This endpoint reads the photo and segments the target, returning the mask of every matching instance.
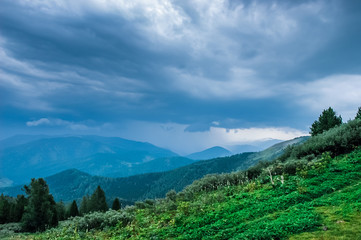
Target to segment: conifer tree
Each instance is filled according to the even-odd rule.
[[[83,215],[89,212],[89,196],[83,196],[83,197],[80,207],[80,214]]]
[[[20,222],[22,217],[24,213],[25,207],[27,204],[27,200],[24,195],[18,195],[16,200],[16,204],[15,202],[14,204],[13,221],[16,222]]]
[[[361,121],[361,106],[360,108],[359,106],[358,111],[356,115],[355,119],[360,119]]]
[[[58,223],[56,208],[56,204],[51,194],[49,194],[49,189],[44,179],[41,178],[37,179],[33,178],[29,186],[24,186],[25,191],[28,196],[28,203],[24,210],[24,214],[22,218],[22,226],[25,231],[44,231],[46,228],[56,226]]]
[[[69,209],[69,213],[68,216],[71,217],[79,216],[79,213],[76,201],[74,199]]]
[[[330,107],[327,109],[323,110],[322,114],[319,117],[319,119],[315,121],[312,125],[310,129],[310,134],[313,136],[320,134],[334,127],[338,126],[342,124],[342,120],[341,116],[336,116],[336,114],[334,110]]]
[[[9,220],[10,209],[10,205],[7,198],[2,194],[1,193],[0,200],[0,224],[7,223]]]
[[[89,202],[89,210],[92,211],[100,211],[104,212],[108,210],[108,206],[107,206],[105,194],[103,190],[102,190],[100,186],[99,185],[92,195]]]
[[[118,210],[122,207],[121,206],[120,202],[118,198],[115,198],[112,205],[112,209],[114,210]]]
[[[61,201],[56,204],[56,205],[58,220],[61,221],[66,219],[66,212],[64,203]]]

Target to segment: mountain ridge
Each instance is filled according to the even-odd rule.
[[[56,200],[70,201],[74,199],[78,199],[85,195],[90,195],[99,184],[105,192],[108,198],[112,199],[116,197],[122,198],[126,202],[133,202],[150,198],[155,198],[164,197],[167,192],[172,189],[179,191],[196,180],[208,174],[225,173],[245,169],[261,161],[269,161],[279,156],[288,145],[293,144],[298,144],[305,141],[309,137],[301,137],[273,146],[273,150],[265,150],[261,152],[236,154],[232,156],[200,161],[195,162],[195,163],[172,170],[164,172],[150,173],[120,178],[115,178],[96,176],[82,173],[77,176],[80,171],[74,170],[69,172],[65,171],[45,178],[49,185],[50,190]],[[21,193],[21,186],[16,187],[2,188],[0,191],[7,195],[14,196]],[[62,185],[63,181],[62,173],[69,178],[66,182],[72,183],[67,190]]]
[[[76,167],[84,163],[87,157],[97,154],[108,154],[114,157],[109,160],[114,160],[111,167],[106,171],[97,173],[105,176],[117,170],[118,162],[136,163],[140,163],[147,160],[163,157],[174,157],[179,155],[169,150],[157,147],[149,143],[133,141],[120,138],[111,138],[88,135],[89,136],[72,136],[38,139],[22,144],[10,147],[4,149],[0,149],[0,157],[1,161],[0,178],[12,181],[16,184],[21,184],[27,182],[30,178],[37,177],[45,177],[67,169]],[[94,164],[104,162],[104,157],[92,159]]]
[[[215,147],[208,148],[202,151],[196,152],[185,156],[188,158],[195,160],[205,160],[219,157],[223,157],[232,155],[232,152],[225,148],[218,146],[213,146]]]

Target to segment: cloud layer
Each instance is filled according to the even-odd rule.
[[[347,120],[353,116],[361,102],[360,84],[361,70],[359,63],[361,59],[361,33],[354,28],[361,22],[361,5],[356,1],[324,1],[320,0],[296,1],[219,0],[210,2],[202,0],[190,1],[137,0],[133,1],[93,0],[72,1],[68,0],[40,1],[3,0],[0,4],[0,65],[1,123],[9,135],[23,126],[41,131],[44,127],[87,132],[95,129],[110,130],[100,126],[122,126],[124,122],[172,123],[184,126],[184,135],[201,131],[212,132],[216,127],[220,129],[263,129],[263,134],[268,137],[268,129],[300,129],[298,134],[306,132],[308,127],[324,108],[331,106]]]

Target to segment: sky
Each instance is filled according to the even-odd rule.
[[[90,134],[122,137],[134,140],[150,142],[158,146],[168,148],[180,154],[186,154],[217,145],[226,147],[244,144],[256,144],[269,139],[285,140],[308,134],[310,125],[318,118],[322,110],[331,106],[345,121],[354,118],[361,101],[361,1],[313,0],[272,1],[232,0],[135,0],[131,1],[123,0],[0,0],[0,139],[17,134],[46,134],[50,135],[73,134]]]

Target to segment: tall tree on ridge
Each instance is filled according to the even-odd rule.
[[[334,127],[338,126],[342,124],[342,120],[341,116],[336,116],[336,112],[330,107],[327,109],[323,110],[322,114],[320,115],[318,120],[315,121],[312,125],[310,129],[310,134],[313,136],[320,134]]]
[[[90,199],[89,204],[89,210],[92,211],[100,211],[104,212],[108,210],[108,206],[107,206],[105,193],[101,188],[98,184],[98,186],[96,190],[95,190]]]
[[[28,196],[28,203],[24,210],[24,214],[22,218],[22,225],[24,230],[33,232],[38,231],[43,231],[47,228],[56,226],[58,223],[57,213],[56,208],[56,204],[51,194],[49,194],[49,189],[47,184],[43,178],[35,179],[33,178],[29,186],[24,186],[25,191]]]

